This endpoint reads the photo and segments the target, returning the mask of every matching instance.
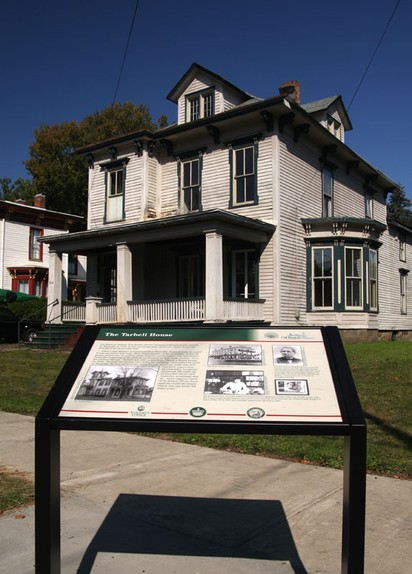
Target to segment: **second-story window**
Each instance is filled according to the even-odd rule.
[[[333,217],[333,201],[334,181],[334,177],[332,169],[324,165],[322,172],[322,217]]]
[[[405,236],[401,235],[399,235],[399,260],[403,262],[406,262],[406,241]]]
[[[38,241],[43,234],[43,230],[38,228],[30,228],[29,251],[29,260],[35,260],[42,261],[42,244]]]
[[[122,220],[124,217],[124,203],[125,181],[125,171],[123,167],[117,169],[113,169],[107,172],[106,199],[106,222]]]
[[[257,149],[257,145],[252,144],[234,149],[232,159],[232,186],[231,207],[253,203],[257,203],[257,172],[256,167]]]
[[[201,158],[196,158],[182,162],[181,187],[181,203],[185,212],[199,211],[201,208]]]
[[[188,95],[186,98],[186,117],[187,121],[192,122],[202,118],[210,117],[214,115],[214,91],[209,89],[204,91],[198,92],[194,94]]]
[[[365,205],[365,217],[368,218],[373,218],[373,194],[371,190],[367,189],[366,188],[364,197]]]

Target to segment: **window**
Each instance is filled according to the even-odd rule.
[[[73,276],[78,274],[78,259],[77,255],[69,254],[68,257],[68,274]]]
[[[400,272],[400,310],[401,314],[407,314],[407,272],[406,272],[402,270]]]
[[[313,248],[313,259],[312,263],[313,275],[312,289],[313,297],[312,306],[316,309],[328,309],[333,308],[333,252],[332,247],[327,247],[323,248]]]
[[[241,148],[233,150],[234,159],[233,182],[232,205],[238,205],[254,203],[257,201],[256,170],[256,163],[255,159],[256,151],[256,146],[253,145]]]
[[[362,308],[363,303],[362,300],[362,248],[345,248],[345,291],[346,309],[356,308],[354,309]]]
[[[202,288],[200,274],[200,266],[199,255],[195,254],[191,255],[179,256],[179,271],[178,282],[179,280],[178,289],[179,297],[185,298],[201,296]]]
[[[34,228],[30,228],[29,251],[29,259],[34,260],[42,260],[42,245],[39,241],[40,237],[44,234],[42,229]]]
[[[365,217],[368,218],[373,218],[373,195],[371,191],[372,190],[366,190],[365,193],[364,197],[365,203]]]
[[[201,160],[197,158],[188,161],[182,162],[182,198],[183,208],[185,212],[199,211],[201,208],[201,200],[200,195],[201,191],[200,182]]]
[[[368,264],[369,271],[369,306],[370,310],[377,310],[378,306],[378,264],[377,251],[370,249],[369,254],[369,266]]]
[[[214,115],[214,94],[213,90],[206,90],[208,91],[198,92],[195,94],[188,95],[186,99],[186,115],[187,121],[192,122],[202,118],[210,117]]]
[[[366,245],[345,245],[343,241],[331,242],[325,245],[307,245],[307,254],[308,283],[307,302],[308,311],[329,311],[342,312],[349,311],[378,312],[378,251]]]
[[[123,167],[120,169],[112,170],[107,172],[106,218],[106,222],[115,221],[120,220],[124,218],[124,194],[125,172]]]
[[[18,292],[26,294],[29,294],[29,280],[18,280],[18,283],[17,288]]]
[[[322,217],[333,217],[333,197],[334,179],[333,172],[329,167],[324,167],[322,173]]]
[[[341,123],[334,118],[330,115],[328,115],[327,118],[327,122],[328,130],[339,139],[340,139],[341,133]]]
[[[399,260],[405,262],[406,262],[406,241],[405,236],[399,235]]]
[[[232,293],[234,297],[247,299],[250,298],[258,298],[257,279],[257,262],[256,251],[253,249],[247,249],[245,250],[237,250],[233,252],[232,269]]]

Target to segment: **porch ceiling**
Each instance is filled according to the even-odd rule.
[[[208,211],[195,213],[116,226],[106,226],[98,229],[62,235],[44,237],[41,241],[50,245],[51,251],[81,254],[123,243],[134,244],[197,236],[213,231],[221,234],[225,237],[241,239],[256,243],[266,243],[275,231],[276,226],[270,223],[217,209]]]

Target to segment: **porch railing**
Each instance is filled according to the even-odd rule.
[[[198,298],[190,298],[192,299],[146,301],[142,302],[128,301],[129,315],[129,321],[138,323],[141,322],[167,322],[196,321],[203,320],[205,315],[205,303],[204,299]]]
[[[84,304],[73,303],[65,301],[62,304],[61,314],[63,322],[67,321],[72,322],[79,322],[84,323],[86,315],[86,305]]]
[[[116,303],[97,303],[97,319],[98,323],[115,323],[117,320],[117,310]]]
[[[229,300],[224,300],[224,320],[231,320],[245,321],[249,320],[263,320],[263,307],[264,299],[231,299]]]

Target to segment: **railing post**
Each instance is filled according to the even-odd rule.
[[[86,324],[96,324],[98,321],[98,314],[97,305],[99,304],[104,300],[100,297],[94,296],[89,296],[85,298],[86,304]]]

